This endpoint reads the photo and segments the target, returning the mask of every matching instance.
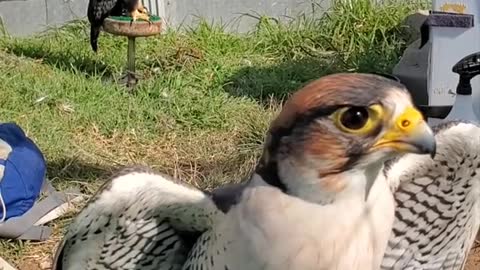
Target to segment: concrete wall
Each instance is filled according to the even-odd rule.
[[[194,25],[200,16],[212,22],[220,22],[226,24],[229,30],[243,32],[249,30],[257,20],[244,14],[272,16],[284,20],[303,13],[310,14],[314,12],[318,14],[329,6],[329,0],[143,0],[145,6],[154,14],[163,17],[167,26],[172,27],[183,25]],[[30,35],[44,30],[49,26],[60,25],[71,20],[86,17],[88,0],[0,0],[0,18],[8,33],[15,36],[21,36]]]
[[[72,19],[84,17],[86,13],[87,0],[14,0],[4,1],[0,0],[0,19],[7,32],[13,35],[20,36],[28,35],[45,30],[49,26],[53,26],[61,24]]]
[[[330,1],[326,0],[321,2],[317,0],[317,4],[311,3],[316,1],[308,0],[167,0],[165,3],[165,12],[164,16],[172,26],[176,26],[184,24],[191,25],[198,21],[199,16],[211,21],[220,22],[226,25],[229,30],[242,32],[250,29],[258,20],[251,16],[266,15],[276,17],[282,20],[297,16],[302,13],[311,14],[316,10],[319,13],[330,5]]]

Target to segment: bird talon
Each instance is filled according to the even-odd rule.
[[[142,13],[137,9],[138,10],[134,10],[130,15],[132,18],[132,20],[130,22],[130,26],[131,26],[133,22],[137,21],[139,19],[149,22],[151,25],[150,16],[144,13]]]

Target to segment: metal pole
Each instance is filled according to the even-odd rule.
[[[128,37],[128,44],[127,63],[127,69],[129,73],[134,74],[135,72],[135,37]]]

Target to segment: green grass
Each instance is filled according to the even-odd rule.
[[[99,42],[99,55],[92,54],[88,40],[88,23],[78,21],[30,38],[13,38],[6,36],[0,38],[0,121],[17,121],[38,144],[45,154],[49,165],[48,175],[56,187],[78,186],[87,194],[91,194],[117,166],[137,163],[146,164],[159,171],[174,175],[202,188],[211,188],[221,183],[237,181],[248,175],[260,154],[265,132],[283,100],[291,93],[307,82],[326,74],[342,71],[375,72],[390,72],[406,45],[399,24],[408,13],[425,6],[425,1],[387,1],[382,7],[367,0],[337,1],[325,15],[314,18],[300,17],[288,23],[279,23],[270,18],[261,17],[254,31],[243,35],[227,34],[221,26],[201,22],[198,27],[170,30],[160,36],[137,40],[137,69],[143,78],[133,94],[117,83],[126,65],[126,39],[102,32]],[[40,244],[5,241],[0,242],[0,253],[16,263],[27,260],[40,261],[51,255],[53,245],[61,236],[69,216],[51,224],[57,232],[50,242]]]

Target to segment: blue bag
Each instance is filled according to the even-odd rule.
[[[2,209],[0,222],[13,217],[21,216],[31,208],[40,195],[41,189],[46,173],[46,163],[43,155],[31,139],[27,138],[22,129],[15,124],[10,123],[0,124],[0,201],[3,201],[4,207],[9,210]]]
[[[52,210],[62,204],[66,201],[66,195],[56,192],[46,179],[46,162],[43,155],[38,147],[31,139],[27,137],[22,129],[14,123],[2,123],[0,129],[0,237],[14,239],[44,240],[48,238],[51,233],[51,229],[45,226],[35,226],[35,223]],[[37,202],[43,190],[49,195],[44,199]]]

